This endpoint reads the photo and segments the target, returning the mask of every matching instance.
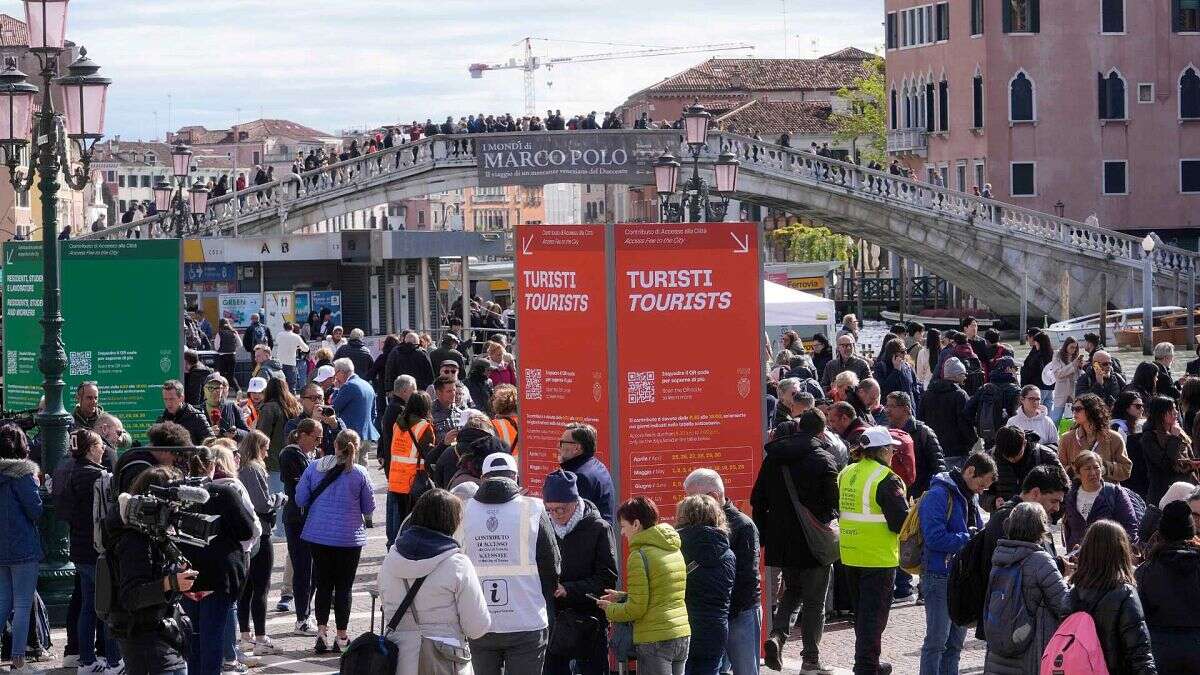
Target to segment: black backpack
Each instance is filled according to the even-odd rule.
[[[988,383],[979,390],[975,424],[977,434],[984,442],[985,446],[991,448],[994,444],[996,431],[1006,422],[1002,417],[1002,391],[994,384]]]
[[[967,626],[982,619],[983,609],[991,568],[990,556],[986,556],[986,540],[982,529],[973,535],[967,543],[953,558],[950,565],[947,586],[949,616],[956,625]]]
[[[968,357],[964,359],[964,365],[966,369],[966,377],[963,384],[963,388],[970,396],[974,396],[981,388],[985,386],[986,378],[981,362],[977,357]]]

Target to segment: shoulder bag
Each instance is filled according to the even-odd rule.
[[[466,637],[459,637],[460,647],[438,639],[427,637],[422,634],[420,640],[420,645],[418,655],[418,675],[459,675],[465,671],[470,673],[471,653]],[[420,625],[420,620],[414,606],[412,610],[414,620]]]
[[[302,532],[306,523],[309,513],[319,497],[342,473],[345,465],[340,463],[328,471],[322,480],[315,488],[312,493],[308,506],[301,509],[300,522],[300,529]]]
[[[820,565],[828,565],[840,559],[840,531],[838,521],[835,519],[828,524],[821,523],[809,509],[800,502],[790,471],[786,465],[780,468],[795,513],[800,523],[807,544],[812,554]]]
[[[413,602],[418,591],[427,577],[421,577],[409,588],[401,604],[385,627],[382,635],[377,635],[372,632],[364,633],[353,640],[341,656],[339,671],[340,675],[393,675],[398,670],[399,646],[388,637],[394,631]]]

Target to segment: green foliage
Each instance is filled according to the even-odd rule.
[[[779,228],[771,233],[775,240],[786,248],[789,261],[798,262],[849,261],[854,253],[854,246],[851,237],[834,233],[826,227],[805,225],[797,223]]]
[[[837,127],[834,136],[836,142],[843,143],[855,141],[864,163],[872,159],[882,164],[887,163],[886,132],[887,99],[885,79],[885,62],[881,57],[865,63],[868,73],[855,79],[852,84],[839,90],[837,96],[849,103],[849,113],[834,113],[831,119]]]

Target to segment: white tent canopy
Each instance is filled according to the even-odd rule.
[[[767,326],[780,326],[801,329],[802,336],[820,331],[832,337],[835,324],[835,304],[833,300],[818,296],[764,280],[765,322]]]

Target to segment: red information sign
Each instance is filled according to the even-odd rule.
[[[687,474],[699,467],[713,468],[722,475],[728,496],[748,512],[747,501],[761,461],[763,432],[762,293],[757,225],[749,223],[619,224],[616,229],[616,286],[617,370],[614,385],[617,389],[621,500],[638,494],[652,498],[666,517],[672,519]]]
[[[575,421],[587,422],[598,430],[597,457],[608,465],[609,437],[608,353],[606,347],[608,330],[605,261],[605,233],[603,225],[518,225],[515,256],[516,307],[520,330],[519,350],[521,402],[520,419],[520,458],[522,483],[532,494],[539,495],[545,476],[558,467],[557,445],[566,424]]]

